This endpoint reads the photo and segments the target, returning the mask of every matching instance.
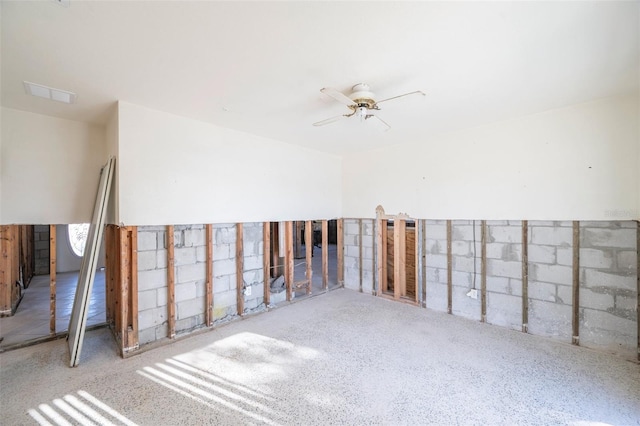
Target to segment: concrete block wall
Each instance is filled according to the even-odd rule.
[[[480,288],[481,284],[481,221],[471,221],[457,220],[452,222],[452,313],[469,319],[480,320],[481,316]],[[475,288],[476,290],[475,298],[468,294]],[[445,256],[446,254],[446,240],[445,242]]]
[[[374,262],[375,255],[374,251],[375,239],[375,220],[369,219],[362,219],[362,239],[360,236],[360,220],[356,219],[344,219],[344,273],[345,287],[369,294],[375,294],[375,287],[374,283],[375,279]],[[362,245],[362,261],[360,258],[360,245]],[[362,267],[362,283],[360,276],[360,270]]]
[[[138,231],[138,299],[139,340],[141,345],[168,337],[167,242],[165,226],[139,226]],[[204,224],[174,226],[174,258],[176,334],[186,333],[205,326],[206,294],[206,229]],[[236,224],[214,224],[213,229],[213,323],[227,321],[237,316],[236,242]],[[244,314],[264,308],[262,257],[263,253],[262,223],[243,224],[243,248]]]
[[[34,275],[45,275],[49,274],[50,260],[50,238],[49,225],[34,225],[34,252],[35,262]]]
[[[426,220],[424,229],[426,240],[425,260],[426,274],[426,307],[438,311],[447,312],[448,308],[447,283],[447,228],[445,220]]]
[[[486,267],[487,271],[486,280],[486,319],[488,323],[518,330],[522,330],[522,221],[486,221],[486,250],[487,254]]]
[[[633,355],[636,349],[636,341],[638,315],[637,306],[637,297],[638,251],[636,234],[638,223],[631,221],[618,222],[580,222],[580,229],[580,338],[580,345]]]

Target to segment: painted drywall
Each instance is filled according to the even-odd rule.
[[[117,160],[119,151],[118,150],[119,132],[118,111],[117,104],[116,104],[105,127],[105,140],[107,157],[116,157],[115,170],[110,192],[107,210],[106,223],[111,224],[119,224],[119,218],[118,199],[119,193],[118,188],[119,182],[118,175],[119,169],[119,165]]]
[[[2,170],[1,181],[2,181],[1,218],[3,224],[41,224],[90,222],[99,179],[100,169],[106,161],[103,127],[6,108],[2,108],[3,120],[0,162]]]
[[[638,155],[638,94],[630,96],[613,97],[431,138],[405,145],[388,147],[345,156],[343,160],[343,217],[374,217],[376,205],[382,205],[388,213],[406,212],[413,217],[459,219],[619,220],[636,219],[639,202],[638,186],[640,165]]]
[[[123,102],[119,102],[118,120],[119,124],[119,222],[129,225],[189,224],[198,223],[250,222],[339,217],[341,213],[341,159],[336,156],[307,149]]]

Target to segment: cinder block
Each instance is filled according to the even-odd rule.
[[[138,271],[140,271],[156,269],[156,260],[157,256],[156,251],[143,251],[138,253]]]
[[[516,330],[522,330],[522,301],[520,297],[504,294],[488,292],[487,295],[487,317],[486,319],[488,323]]]
[[[509,279],[505,277],[487,276],[486,285],[487,291],[496,293],[507,294],[511,294],[512,292]]]
[[[429,283],[427,286],[427,291],[426,302],[427,308],[442,312],[447,312],[447,286],[442,284],[434,283]]]
[[[561,340],[567,342],[571,342],[572,326],[572,306],[533,299],[529,299],[529,316],[528,331],[532,334],[545,336]]]
[[[603,269],[610,268],[613,264],[613,253],[609,250],[581,248],[580,253],[579,263],[581,267],[590,268],[599,268]]]
[[[184,265],[176,267],[176,283],[185,283],[193,281],[201,280],[205,280],[206,276],[206,263],[196,263],[194,264]]]
[[[214,309],[217,309],[225,307],[233,307],[237,306],[236,289],[224,292],[217,293],[214,298]]]
[[[245,271],[254,270],[262,270],[263,264],[263,258],[256,255],[252,255],[254,256],[245,256],[244,259],[244,269]]]
[[[478,299],[473,299],[465,294],[469,293],[469,288],[457,287],[452,288],[452,313],[455,315],[474,320],[480,320],[481,314],[481,306],[480,302],[479,289],[478,290]]]
[[[196,298],[196,288],[195,283],[191,282],[190,283],[178,284],[175,285],[175,298],[176,302],[181,302],[187,300]]]
[[[214,295],[225,292],[231,290],[231,275],[225,275],[223,276],[215,276],[214,278],[213,287],[214,291]],[[234,282],[234,290],[235,288],[235,281]],[[234,275],[233,279],[236,280]],[[215,271],[214,274],[215,275]]]
[[[585,247],[605,247],[629,249],[636,249],[636,233],[634,229],[613,229],[591,228],[587,228],[582,230],[584,237],[583,242]]]
[[[474,226],[466,224],[464,225],[456,225],[452,226],[452,239],[455,240],[473,241],[474,237],[474,232],[473,234]],[[476,226],[475,239],[480,241],[481,232],[479,224],[480,222],[478,221]]]
[[[494,259],[487,259],[487,275],[492,276],[514,278],[520,279],[522,276],[522,262],[505,261]]]
[[[364,252],[363,253],[363,257],[366,259],[374,259],[374,252],[373,248],[365,248]]]
[[[201,262],[206,262],[206,246],[197,246],[196,249],[196,262],[200,263]]]
[[[235,259],[228,259],[226,260],[219,260],[213,262],[213,272],[215,277],[220,277],[224,275],[228,275],[235,274],[236,266]]]
[[[587,288],[581,288],[579,294],[580,303],[579,304],[581,308],[586,308],[606,311],[607,309],[614,308],[614,299],[613,295],[604,293],[595,292]]]
[[[452,285],[458,287],[471,288],[471,280],[472,274],[464,272],[456,271],[452,271]]]
[[[614,315],[610,313],[599,310],[588,309],[584,309],[583,314],[583,318],[581,325],[586,328],[595,329],[606,331],[605,335],[600,337],[606,338],[606,334],[612,334],[617,333],[629,336],[629,342],[633,345],[632,341],[636,339],[637,325],[634,321]],[[637,339],[635,343],[637,346]]]
[[[187,300],[177,303],[177,319],[182,319],[197,316],[204,313],[205,303],[204,298],[195,298],[193,299]]]
[[[440,269],[429,267],[427,267],[426,270],[427,282],[427,286],[431,283],[438,283],[439,281],[439,273]]]
[[[235,226],[228,226],[221,225],[215,227],[214,231],[215,237],[215,245],[224,244],[230,244],[236,242],[236,233]]]
[[[487,226],[508,226],[509,224],[507,220],[490,220],[486,222],[487,224]]]
[[[453,241],[452,244],[452,253],[453,255],[457,255],[466,256],[471,255],[471,250],[470,245],[468,242],[464,241]]]
[[[143,291],[147,290],[152,289],[162,288],[167,286],[167,269],[154,269],[156,270],[142,271],[138,271],[138,287],[139,291]]]
[[[156,268],[158,269],[167,268],[167,260],[168,262],[167,255],[167,250],[163,249],[164,250],[159,250],[155,252],[156,254]]]
[[[168,304],[168,292],[166,288],[161,288],[156,290],[157,304],[158,307],[166,307]]]
[[[429,254],[446,254],[446,241],[443,247],[439,240],[429,239],[427,239],[426,244],[426,253]]]
[[[573,266],[573,247],[558,247],[556,250],[556,254],[557,264],[567,266]]]
[[[145,291],[138,291],[138,308],[139,312],[142,311],[155,308],[157,307],[157,290],[149,290]]]
[[[185,247],[181,248],[176,248],[174,251],[174,262],[175,266],[179,266],[183,265],[194,264],[196,263],[196,252],[195,248],[191,247]]]
[[[146,329],[154,327],[163,323],[167,320],[167,310],[164,308],[154,308],[156,309],[151,309],[140,311],[138,316],[139,320],[138,326],[140,330]]]
[[[430,267],[440,268],[445,269],[447,268],[447,256],[445,255],[435,255],[431,254],[426,256],[426,265]]]
[[[530,229],[532,244],[568,247],[572,245],[573,237],[573,231],[571,227],[547,227],[531,226]]]
[[[481,260],[480,258],[453,256],[453,270],[468,272],[474,272],[474,260],[475,262],[475,270],[478,274],[481,269]]]
[[[619,251],[617,254],[617,270],[621,272],[626,271],[632,272],[637,271],[638,263],[638,253],[635,251]]]
[[[219,260],[224,260],[232,258],[230,250],[230,245],[228,244],[220,244],[218,245],[214,245],[213,250],[213,259],[214,261]]]
[[[509,288],[510,292],[509,294],[520,297],[522,296],[522,280],[520,279],[509,278]]]
[[[425,229],[425,232],[427,239],[444,240],[446,241],[447,237],[446,229],[446,225],[441,224],[433,223],[433,221],[427,221]],[[443,222],[445,221],[440,221]]]
[[[206,283],[204,280],[203,281],[199,281],[195,282],[196,290],[196,298],[205,297]]]
[[[626,297],[619,295],[615,295],[615,309],[622,310],[635,311],[637,316],[637,306],[638,300],[637,296],[635,297]]]
[[[624,289],[633,291],[637,291],[637,279],[635,274],[620,274],[612,273],[591,269],[585,269],[584,280],[585,287],[603,287],[613,289]]]
[[[356,258],[359,258],[359,247],[355,246],[349,246],[345,247],[345,255],[348,256]]]
[[[35,250],[44,250],[49,248],[50,246],[50,245],[49,241],[38,241],[34,243],[34,246]]]
[[[543,282],[529,281],[528,286],[528,295],[529,299],[533,299],[551,302],[556,304],[556,286],[557,285]]]
[[[157,249],[157,232],[138,232],[137,239],[137,243],[138,247],[137,249],[139,253],[144,251],[153,250]]]
[[[573,275],[571,267],[559,265],[533,264],[529,264],[529,276],[532,281],[539,281],[560,284],[571,285]]]
[[[522,241],[522,230],[520,227],[510,226],[489,226],[489,241],[493,242],[514,243],[518,243]]]
[[[556,247],[552,246],[534,245],[533,244],[528,246],[528,258],[529,262],[535,263],[552,264],[556,264]]]
[[[346,234],[353,235],[359,235],[359,225],[357,221],[355,220],[345,220],[344,229]]]
[[[138,340],[140,345],[144,345],[145,344],[150,343],[156,340],[156,332],[155,327],[151,327],[153,328],[143,329],[145,330],[139,330],[138,335]]]
[[[180,319],[176,320],[176,330],[178,333],[183,332],[185,333],[193,330],[204,323],[198,316],[186,317],[188,318]]]
[[[507,245],[503,243],[487,243],[486,245],[487,255],[487,259],[503,259],[505,251]]]

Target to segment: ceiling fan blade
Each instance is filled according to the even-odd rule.
[[[335,89],[331,88],[322,88],[320,91],[325,94],[331,97],[339,102],[344,104],[348,106],[355,105],[357,105],[350,98]]]
[[[419,94],[420,95],[425,96],[425,92],[424,94],[422,91],[413,91],[415,92],[411,92],[396,96],[381,100],[376,102],[376,104],[377,104],[391,100],[396,99],[407,96]]]
[[[368,120],[371,122],[382,131],[386,131],[390,129],[390,126],[383,120],[376,115],[370,114],[372,115],[367,115],[364,120]]]
[[[351,115],[342,115],[338,116],[332,117],[312,124],[315,126],[321,126],[335,122],[341,120],[341,119],[349,117]]]

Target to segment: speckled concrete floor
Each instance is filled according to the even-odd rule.
[[[8,425],[28,424],[105,423],[151,425],[252,424],[418,424],[539,425],[640,424],[640,365],[617,357],[341,289],[230,324],[124,360],[117,356],[109,330],[104,329],[88,332],[80,367],[69,369],[65,341],[61,340],[0,354],[0,423]]]

